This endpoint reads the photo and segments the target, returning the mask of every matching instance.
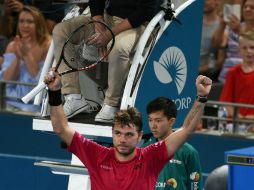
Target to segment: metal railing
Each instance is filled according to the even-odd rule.
[[[212,101],[208,101],[206,107],[207,109],[212,108],[217,109],[221,106],[231,106],[233,109],[233,117],[231,118],[219,118],[216,113],[216,116],[208,115],[206,115],[206,112],[202,117],[203,121],[212,120],[219,121],[217,122],[222,121],[231,122],[233,126],[233,133],[238,133],[239,131],[239,123],[254,124],[254,119],[250,119],[240,118],[238,116],[239,108],[249,108],[254,109],[254,105],[246,104],[234,103],[228,102]],[[5,103],[6,99],[16,100],[20,101],[20,97],[14,97],[6,96],[6,85],[9,84],[21,85],[34,87],[36,84],[27,83],[14,81],[10,81],[0,80],[0,111],[6,111],[6,105]]]
[[[239,124],[254,124],[254,119],[240,118],[238,117],[239,109],[240,108],[247,108],[254,109],[254,105],[238,103],[227,102],[213,101],[208,101],[206,107],[207,108],[213,108],[217,109],[222,106],[224,107],[227,106],[231,106],[233,109],[233,114],[232,118],[224,117],[226,118],[221,118],[216,115],[217,116],[213,116],[204,114],[202,117],[203,120],[214,120],[219,122],[220,121],[224,121],[232,123],[233,127],[233,133],[235,133],[235,134],[239,132]]]
[[[29,86],[33,87],[37,85],[36,84],[20,82],[14,81],[0,80],[0,111],[6,111],[6,99],[13,100],[21,101],[21,97],[17,97],[7,96],[6,93],[6,85],[8,84],[21,85],[25,86]]]

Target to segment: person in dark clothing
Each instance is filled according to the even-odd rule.
[[[120,101],[125,82],[126,81],[130,66],[130,55],[132,55],[139,38],[144,30],[146,23],[150,21],[159,9],[160,4],[158,0],[126,0],[122,1],[116,0],[112,0],[108,1],[104,0],[90,0],[89,4],[91,16],[82,15],[67,21],[58,24],[53,31],[53,38],[55,46],[54,55],[56,60],[60,58],[61,49],[57,47],[62,47],[66,39],[68,34],[78,26],[91,20],[104,21],[110,26],[115,36],[115,45],[108,57],[109,66],[108,69],[108,86],[105,95],[104,103],[101,110],[95,117],[95,121],[100,122],[109,123],[113,121],[114,113],[119,109]],[[64,111],[68,119],[81,112],[89,111],[90,106],[80,92],[79,77],[75,72],[62,77],[63,88],[62,90],[65,97]],[[95,44],[99,46],[102,51],[103,49],[111,39],[104,35],[96,38]],[[61,71],[66,70],[66,65],[61,63],[59,70]]]

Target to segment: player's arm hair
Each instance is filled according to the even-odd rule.
[[[196,100],[194,103],[194,104],[192,108],[188,114],[185,120],[184,121],[183,128],[187,129],[187,131],[189,131],[191,133],[195,130],[199,122],[201,117],[203,114],[204,109],[205,105],[204,103],[201,103]]]
[[[169,156],[173,155],[178,148],[183,144],[196,128],[197,127],[203,113],[205,105],[204,103],[201,103],[197,101],[195,101],[192,108],[191,109],[186,118],[182,127],[170,135],[165,139],[165,144],[166,142],[167,149]]]
[[[62,141],[66,143],[68,147],[70,145],[74,134],[75,133],[74,129],[73,129],[68,126],[68,122],[66,117],[64,113],[63,106],[61,105],[57,106],[50,106],[50,113],[51,121],[53,128],[54,132],[60,137]]]

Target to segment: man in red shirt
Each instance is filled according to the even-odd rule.
[[[105,147],[85,138],[73,129],[68,126],[68,122],[63,109],[61,99],[61,80],[59,75],[55,72],[51,71],[45,78],[45,83],[48,84],[49,92],[49,99],[51,119],[54,131],[68,146],[68,150],[76,155],[88,169],[91,181],[91,186],[93,190],[144,190],[154,190],[157,178],[162,168],[173,155],[178,148],[184,143],[197,126],[202,115],[208,95],[211,89],[212,81],[208,78],[201,75],[197,77],[196,82],[197,92],[198,96],[191,110],[187,116],[182,127],[178,130],[170,135],[164,140],[143,148],[136,148],[142,137],[142,122],[140,113],[134,108],[130,108],[126,110],[121,110],[115,114],[114,121],[112,125],[112,134],[114,147],[110,148]]]
[[[220,101],[227,102],[239,103],[248,104],[254,104],[254,82],[253,84],[254,78],[254,31],[250,30],[241,34],[239,40],[239,50],[242,57],[243,61],[242,63],[237,65],[229,70],[226,79],[220,99]],[[248,108],[240,108],[238,117],[243,118],[254,118],[254,109]],[[233,117],[233,110],[232,106],[226,106],[228,117]]]

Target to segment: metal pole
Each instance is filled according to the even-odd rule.
[[[233,107],[233,116],[232,120],[233,126],[233,133],[238,133],[239,131],[239,122],[237,121],[238,117],[238,107]]]

